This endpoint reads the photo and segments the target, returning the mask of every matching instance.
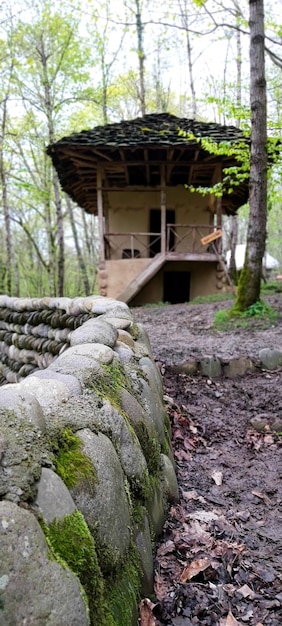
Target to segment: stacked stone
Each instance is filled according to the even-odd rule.
[[[70,344],[70,339],[72,332],[87,320],[96,315],[91,310],[91,299],[83,298],[70,299],[66,298],[57,299],[53,298],[29,299],[12,298],[5,296],[0,296],[0,385],[7,383],[13,383],[18,382],[37,369],[46,369]]]
[[[17,626],[24,623],[63,626],[130,626],[138,621],[136,598],[140,592],[147,596],[153,589],[153,559],[151,537],[159,533],[164,522],[167,502],[178,501],[178,490],[170,444],[170,427],[163,403],[162,379],[153,359],[147,334],[141,324],[136,324],[126,304],[98,296],[70,301],[54,300],[34,301],[1,302],[2,307],[15,312],[51,312],[77,318],[81,315],[88,315],[88,320],[68,334],[69,348],[60,353],[46,369],[39,370],[17,383],[2,385],[0,393],[0,501],[1,587],[0,622]],[[75,467],[77,453],[80,462]]]

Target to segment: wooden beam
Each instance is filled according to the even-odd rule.
[[[86,154],[85,154],[81,151],[76,150],[69,148],[65,148],[63,152],[61,153],[62,155],[62,161],[63,159],[64,161],[65,157],[70,157],[71,161],[74,163],[80,163],[81,161],[85,161],[89,163],[96,165],[97,161],[92,155]]]
[[[98,165],[97,167],[97,206],[98,222],[99,244],[99,261],[104,263],[105,259],[105,255],[104,234],[104,226],[103,203],[102,180],[101,171]]]
[[[211,178],[211,186],[215,185],[216,183],[221,182],[222,178],[222,166],[220,163],[216,163],[218,164],[215,164],[213,174]],[[217,215],[218,213],[218,205],[217,201],[218,199],[215,195],[211,194],[209,197],[209,208],[212,213]],[[221,221],[216,221],[216,225],[218,229],[220,229],[222,225]],[[221,207],[221,202],[220,205]]]
[[[214,262],[218,261],[218,255],[214,253],[195,253],[191,252],[185,253],[169,252],[165,255],[166,261],[180,261],[203,262]]]
[[[166,198],[165,183],[166,185],[165,176],[165,166],[163,165],[162,164],[160,173],[161,177],[161,253],[165,255],[166,249]]]
[[[119,150],[120,155],[122,160],[124,163],[124,170],[125,174],[126,184],[129,185],[129,174],[127,164],[125,162],[125,156],[123,151],[121,150]]]
[[[144,149],[144,156],[145,164],[146,174],[146,178],[148,185],[150,182],[150,171],[148,159],[148,150],[146,149]]]
[[[96,154],[101,157],[107,161],[112,162],[113,160],[113,159],[104,153],[101,152],[96,149],[93,149],[93,153]]]
[[[188,184],[191,184],[192,182],[192,178],[194,170],[194,167],[195,166],[191,165],[189,174],[188,179]],[[200,150],[196,150],[198,151],[195,151],[194,162],[195,164],[197,161],[199,156]]]
[[[94,157],[99,154],[105,159],[103,162],[99,162],[101,166],[107,166],[108,164],[114,167],[123,165],[132,166],[138,166],[146,164],[145,160],[133,160],[129,161],[124,158],[124,160],[117,161],[94,150],[90,147],[87,151],[91,150],[92,154],[87,153],[82,150],[69,148],[64,148],[63,152],[60,149],[60,160],[62,160],[66,157],[70,157],[73,162],[79,163],[79,161],[87,161],[97,165],[98,160]],[[184,152],[183,149],[176,158],[167,160],[153,159],[149,160],[150,165],[160,165],[164,164],[173,167],[177,165],[193,165],[195,162],[194,158],[180,161],[180,159]],[[198,166],[204,169],[214,166],[211,162],[201,161]],[[212,154],[210,158],[216,158]]]
[[[184,152],[185,151],[180,149],[179,152],[178,156],[173,160],[167,159],[166,163],[167,167],[167,181],[169,182],[171,175],[175,165],[179,164],[179,160],[182,155],[183,155]],[[195,161],[190,161],[186,163],[186,164],[190,164]],[[185,164],[184,162],[181,161],[181,164]]]

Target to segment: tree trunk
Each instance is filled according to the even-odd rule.
[[[237,285],[237,278],[236,256],[235,258],[238,235],[238,226],[237,215],[232,215],[230,218],[230,256],[229,275],[233,283]]]
[[[105,50],[103,49],[101,53],[101,58],[102,80],[102,105],[103,119],[103,123],[105,126],[108,122],[108,104],[107,102],[108,98],[108,94],[107,73],[105,59]]]
[[[58,180],[57,175],[53,172],[53,184],[55,205],[56,217],[56,226],[57,244],[58,246],[56,250],[57,263],[56,272],[56,283],[54,286],[55,294],[61,297],[64,295],[64,270],[65,266],[64,249],[64,233],[63,222],[62,205]],[[45,41],[42,32],[40,40],[38,43],[37,50],[42,66],[44,93],[44,104],[48,127],[48,134],[49,144],[54,143],[54,123],[53,119],[54,111],[52,101],[52,90],[48,75],[48,56],[45,50]],[[50,262],[50,266],[52,265],[53,255],[51,255]],[[51,167],[49,161],[47,167]],[[51,222],[51,214],[49,214],[50,220]],[[53,238],[53,244],[56,245]],[[51,236],[51,231],[48,235]],[[49,225],[51,229],[51,223]]]
[[[6,173],[4,159],[4,143],[6,130],[7,108],[7,95],[3,102],[3,109],[1,129],[0,165],[0,175],[2,190],[2,204],[4,217],[5,231],[6,260],[5,261],[6,271],[4,275],[6,274],[6,285],[5,289],[8,295],[12,296],[12,258],[13,254],[12,245],[12,234],[10,214],[8,203],[7,192]]]
[[[79,266],[81,273],[84,286],[85,293],[86,297],[90,295],[90,287],[87,272],[86,266],[84,261],[80,245],[77,231],[73,213],[72,205],[69,197],[66,195],[66,201],[68,213],[71,225],[74,240],[76,251]]]
[[[54,179],[53,183],[55,200],[56,214],[57,236],[58,251],[57,270],[57,292],[59,297],[64,297],[64,276],[65,264],[64,241],[64,230],[63,221],[62,204],[57,176],[58,175],[54,174]]]
[[[143,42],[143,26],[141,16],[140,0],[135,0],[136,4],[136,24],[137,30],[138,48],[139,74],[139,96],[142,116],[146,114],[145,89],[145,58]]]
[[[192,49],[189,29],[187,0],[184,0],[183,7],[180,0],[178,0],[179,7],[181,15],[182,24],[185,30],[186,42],[186,46],[188,66],[189,80],[191,96],[192,108],[192,115],[193,119],[196,119],[197,113],[197,103],[195,89],[193,73]]]
[[[240,119],[242,100],[242,51],[240,25],[240,11],[237,2],[234,2],[236,13],[236,65],[237,73],[236,96],[237,114],[236,127],[240,128]],[[230,258],[229,275],[234,284],[237,285],[238,277],[236,263],[236,248],[238,240],[238,218],[237,214],[230,217],[230,246],[231,254]]]
[[[266,142],[267,138],[266,121],[266,91],[264,45],[264,5],[263,0],[249,0],[250,51],[250,94],[251,116],[251,156],[250,179],[250,210],[247,237],[246,257],[239,281],[237,297],[234,308],[239,311],[245,310],[260,299],[260,294],[262,263],[265,250],[267,214],[267,161]]]

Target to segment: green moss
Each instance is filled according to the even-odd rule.
[[[112,364],[103,367],[103,376],[99,377],[95,382],[95,391],[108,400],[123,418],[128,428],[134,437],[138,439],[143,453],[146,460],[149,473],[158,475],[160,470],[160,447],[158,442],[156,433],[148,430],[146,423],[142,420],[132,422],[127,414],[123,409],[121,405],[120,394],[123,388],[132,393],[127,377],[120,364]],[[147,499],[149,489],[148,476],[144,474],[142,484],[135,480],[130,481],[132,496]]]
[[[164,441],[161,447],[161,452],[167,455],[168,455],[170,451],[170,435],[168,429],[166,425],[164,425],[164,435],[165,433]]]
[[[139,331],[137,323],[133,322],[130,328],[130,333],[134,340],[138,340],[139,335]]]
[[[54,455],[54,461],[57,474],[61,477],[65,484],[70,489],[77,485],[82,479],[89,479],[92,485],[98,482],[97,475],[92,462],[82,451],[82,441],[73,433],[71,429],[67,428],[59,433],[56,441],[51,444]]]
[[[129,551],[125,561],[115,573],[107,578],[105,588],[105,592],[106,600],[112,615],[115,621],[115,626],[132,626],[133,623],[137,623],[138,615],[138,597],[140,592],[142,573],[140,559],[136,546],[132,546]]]
[[[146,508],[142,503],[138,502],[137,501],[134,505],[132,515],[132,519],[135,525],[140,525],[141,527],[144,523],[144,518],[149,516]]]
[[[261,275],[260,271],[256,271],[252,272],[248,266],[244,265],[241,271],[238,285],[237,294],[235,302],[233,309],[234,313],[241,313],[245,311],[251,306],[255,303],[260,300],[261,279]],[[246,253],[248,255],[248,249]]]
[[[98,530],[98,523],[89,524],[89,529],[94,539],[95,546],[98,559],[101,569],[103,575],[109,575],[109,572],[116,569],[120,562],[120,555],[119,551],[114,549],[115,548],[110,547],[108,543],[103,543],[99,535]]]
[[[155,433],[150,432],[144,420],[139,421],[134,423],[133,427],[140,443],[145,459],[147,463],[149,474],[155,475],[159,475],[161,463],[160,454],[160,446]]]
[[[95,548],[94,540],[82,515],[79,511],[75,511],[72,515],[67,515],[61,520],[54,520],[45,532],[52,550],[54,554],[64,561],[67,565],[78,577],[85,591],[88,601],[90,620],[92,625],[98,624],[102,626],[115,626],[115,622],[106,604],[104,596],[104,583]]]
[[[127,498],[128,501],[130,514],[132,513],[133,507],[132,498],[131,494],[130,485],[127,477],[125,477],[124,481],[124,485],[125,491]]]
[[[108,399],[112,405],[120,411],[121,411],[120,398],[120,394],[121,390],[125,388],[129,390],[129,385],[127,377],[120,364],[115,363],[108,365],[103,365],[103,373],[95,378],[95,385],[93,385],[93,390],[104,398]]]

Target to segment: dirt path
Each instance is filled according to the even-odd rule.
[[[212,328],[213,314],[221,305],[179,305],[134,311],[135,318],[143,322],[148,331],[156,360],[160,363],[164,372],[164,387],[173,429],[173,443],[180,490],[180,502],[171,507],[157,550],[155,568],[155,602],[143,601],[140,620],[141,626],[190,626],[196,624],[219,626],[277,626],[282,624],[282,369],[273,372],[257,371],[244,377],[211,379],[199,375],[193,376],[172,372],[172,365],[199,354],[216,354],[223,359],[243,355],[255,359],[262,347],[282,347],[281,318],[270,328],[266,329],[254,323],[251,330],[239,329],[234,333],[216,333]],[[273,298],[272,304],[282,313],[282,296]]]

